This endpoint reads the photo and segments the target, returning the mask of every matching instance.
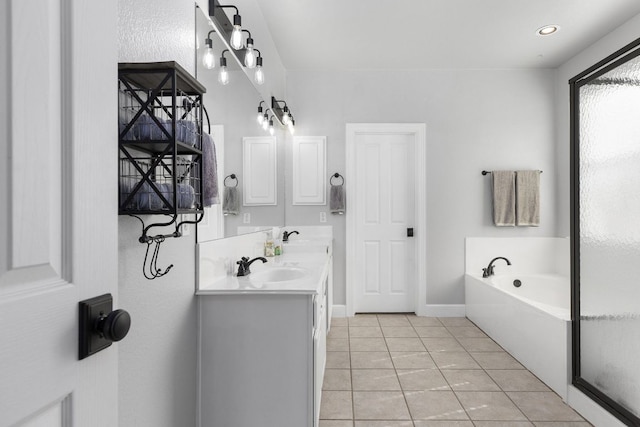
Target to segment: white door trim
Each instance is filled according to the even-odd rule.
[[[426,299],[426,262],[427,258],[426,244],[427,240],[426,231],[426,191],[427,187],[426,176],[427,155],[426,150],[426,125],[422,123],[346,123],[346,172],[345,187],[347,197],[353,197],[355,190],[354,184],[356,165],[356,148],[355,144],[357,135],[362,134],[406,134],[413,135],[415,140],[415,219],[416,259],[420,261],[416,263],[416,274],[417,282],[415,300],[415,312],[419,315],[426,315],[427,310]],[[349,261],[355,259],[356,250],[356,229],[357,207],[355,202],[347,205],[346,215],[346,315],[351,316],[355,315],[354,294],[357,270]]]

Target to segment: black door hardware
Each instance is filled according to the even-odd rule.
[[[111,294],[106,294],[89,299],[79,302],[79,359],[81,360],[110,346],[112,342],[122,340],[127,334],[130,328],[131,320],[129,313],[123,309],[112,310],[113,299]]]

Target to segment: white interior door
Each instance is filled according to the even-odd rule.
[[[408,236],[408,230],[415,227],[414,171],[415,135],[390,131],[380,133],[359,133],[355,138],[355,181],[352,187],[355,191],[349,193],[355,197],[355,228],[356,251],[353,265],[356,270],[354,312],[414,312],[416,303],[416,247],[414,238]]]
[[[117,2],[89,2],[78,0],[10,0],[0,2],[0,92],[0,230],[0,419],[0,426],[117,426],[117,350],[113,347],[78,362],[78,301],[111,292],[117,300],[117,107]]]

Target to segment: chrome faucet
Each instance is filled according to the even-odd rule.
[[[267,259],[263,257],[258,257],[251,260],[250,261],[248,257],[242,257],[241,260],[237,261],[238,266],[239,265],[238,269],[237,274],[238,277],[242,276],[246,276],[250,274],[251,273],[250,268],[249,268],[251,264],[257,260],[261,260],[263,263],[267,263]]]
[[[283,232],[283,242],[288,242],[289,236],[293,235],[291,234],[295,234],[299,235],[299,232],[294,230],[290,232],[286,231]]]
[[[483,278],[486,278],[491,276],[494,275],[494,267],[493,263],[498,260],[501,259],[506,261],[507,265],[511,265],[511,263],[507,258],[503,257],[497,257],[493,259],[492,259],[487,267],[488,268],[483,268]]]

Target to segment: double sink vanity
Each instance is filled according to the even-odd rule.
[[[318,426],[322,384],[326,357],[326,336],[330,327],[332,284],[332,246],[331,227],[321,227],[327,229],[313,236],[310,230],[283,244],[282,255],[267,258],[266,264],[258,260],[250,264],[250,274],[238,278],[236,261],[244,257],[252,259],[263,255],[259,250],[266,237],[265,231],[231,238],[198,244],[199,273],[197,290],[199,315],[199,388],[198,399],[199,425],[244,427],[263,425],[287,427]]]

